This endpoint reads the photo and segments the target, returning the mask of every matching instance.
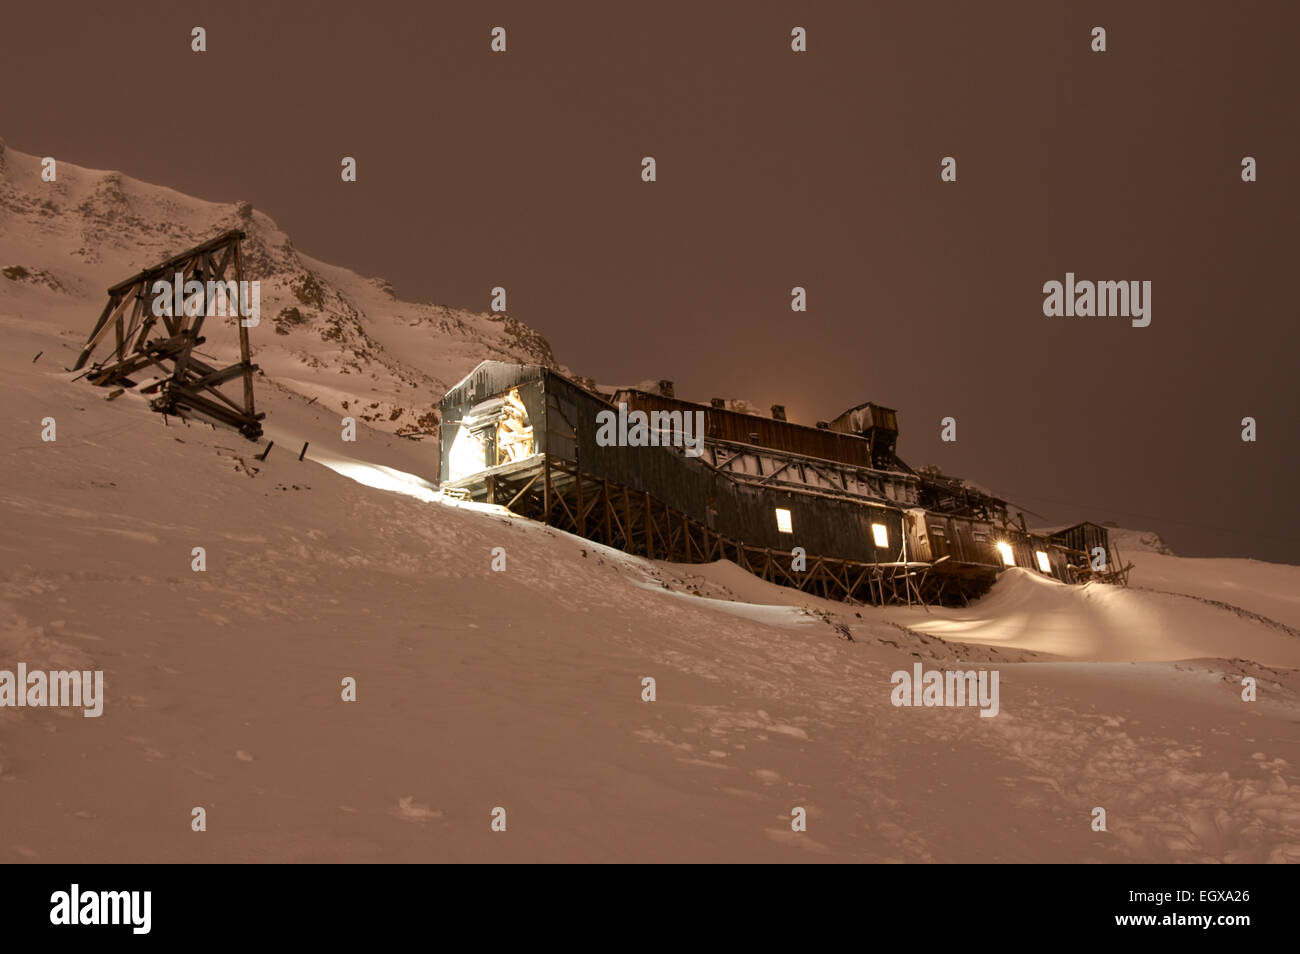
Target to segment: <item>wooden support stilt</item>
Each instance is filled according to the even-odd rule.
[[[90,365],[84,376],[95,386],[134,387],[130,374],[155,366],[165,377],[154,388],[158,395],[150,406],[165,415],[192,411],[236,429],[250,440],[260,440],[262,415],[255,410],[251,375],[258,369],[251,363],[247,328],[240,308],[234,308],[241,361],[225,369],[213,369],[193,356],[193,349],[203,341],[202,328],[208,307],[218,296],[204,297],[195,314],[185,314],[196,302],[183,302],[178,314],[173,302],[159,318],[153,315],[154,285],[157,280],[170,285],[179,273],[183,285],[193,281],[218,289],[224,303],[227,270],[232,270],[237,288],[244,287],[239,247],[245,233],[232,230],[109,288],[109,299],[71,370],[82,370],[101,347],[112,343],[112,353]],[[218,390],[221,384],[240,376],[243,380],[242,402]],[[151,340],[149,334],[159,319],[167,334]]]
[[[804,571],[795,571],[791,554],[785,550],[734,541],[644,491],[633,491],[626,485],[582,473],[575,463],[545,456],[536,469],[482,476],[480,485],[492,500],[508,500],[507,509],[585,538],[652,559],[690,563],[728,559],[759,578],[809,594],[853,604],[925,606],[939,601],[953,606],[985,591],[988,582],[920,564],[865,562],[810,554]]]
[[[549,525],[551,521],[552,493],[550,461],[549,455],[543,455],[544,480],[543,503],[543,523]]]
[[[623,491],[624,515],[624,521],[626,540],[624,547],[625,551],[631,553],[635,552],[633,540],[633,527],[631,507],[630,492],[628,488],[624,486]]]
[[[610,546],[614,546],[614,540],[612,532],[612,520],[609,484],[608,480],[602,480],[601,500],[603,513],[604,533],[604,543]]]
[[[585,513],[583,505],[583,493],[582,476],[580,467],[575,461],[576,503],[576,514],[575,521],[577,525],[577,533],[581,536],[586,536],[585,522]]]
[[[647,555],[649,559],[655,559],[655,554],[653,534],[653,520],[649,495],[647,492],[643,494],[645,521],[645,527]]]

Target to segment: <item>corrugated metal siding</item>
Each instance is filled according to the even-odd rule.
[[[490,360],[482,362],[465,378],[444,395],[441,404],[447,406],[471,405],[488,397],[502,394],[520,383],[538,380],[550,372],[540,366],[515,364]]]
[[[904,522],[907,529],[908,547],[907,558],[912,561],[931,562],[933,550],[926,512],[922,511],[908,510],[904,516]]]
[[[736,542],[782,550],[802,546],[808,554],[838,557],[865,562],[891,562],[902,558],[902,518],[899,511],[786,490],[741,484],[714,470],[701,460],[661,447],[600,447],[596,442],[596,415],[610,405],[559,376],[546,375],[546,426],[551,454],[578,463],[584,474],[647,493]],[[776,508],[790,510],[794,533],[784,534],[777,529]],[[888,530],[889,547],[875,547],[871,523],[883,523]],[[696,409],[694,405],[664,399],[660,406],[640,406],[642,410]],[[558,437],[559,432],[576,433],[577,439]]]
[[[950,559],[956,559],[952,537],[953,532],[950,520],[945,517],[927,512],[926,522],[928,543],[931,561],[936,560],[946,556]]]
[[[706,406],[634,390],[621,390],[614,397],[614,403],[626,402],[630,410],[656,411],[704,411],[706,435],[711,438],[766,447],[823,459],[842,462],[864,467],[872,467],[869,444],[859,437],[738,412]]]
[[[951,531],[949,547],[951,558],[959,562],[1001,566],[1001,561],[994,546],[994,529],[990,524],[966,518],[949,516],[945,518]]]
[[[544,368],[514,365],[497,362],[484,362],[478,369],[445,396],[440,404],[440,479],[449,473],[448,457],[461,421],[473,407],[488,398],[503,394],[517,387],[533,428],[538,453],[544,453],[547,445],[546,428],[541,424],[545,421],[544,386]]]
[[[908,560],[932,562],[946,556],[954,563],[1002,567],[996,542],[1010,542],[1018,565],[1037,571],[1036,549],[1047,551],[1054,577],[1070,582],[1068,547],[1086,552],[1090,545],[1108,545],[1105,528],[1085,523],[1046,539],[972,518],[844,500],[783,488],[738,482],[700,459],[663,447],[601,447],[596,443],[597,415],[615,406],[560,375],[540,367],[486,361],[441,401],[442,421],[442,473],[447,473],[447,455],[464,414],[477,403],[518,387],[541,452],[578,465],[586,477],[608,481],[651,496],[738,543],[787,551],[798,545],[808,554],[870,563]],[[752,428],[773,442],[759,446],[865,466],[866,441],[637,392],[619,392],[640,398],[630,409],[672,411],[705,410],[706,421],[722,429]],[[793,533],[779,532],[775,509],[790,510]],[[886,526],[889,546],[875,547],[872,523]],[[838,439],[850,442],[854,453],[842,452]],[[739,443],[751,443],[748,430],[742,437],[730,436]]]
[[[1090,555],[1093,548],[1100,546],[1109,553],[1109,536],[1107,528],[1089,522],[1085,522],[1050,535],[1052,540],[1070,549],[1081,551]]]

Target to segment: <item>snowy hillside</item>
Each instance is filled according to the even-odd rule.
[[[1111,527],[1108,524],[1110,541],[1122,553],[1154,553],[1173,556],[1173,551],[1159,534],[1149,531],[1132,530],[1123,528]]]
[[[1066,658],[1097,661],[1134,661],[1212,658],[1229,650],[1234,657],[1292,669],[1300,667],[1300,568],[1262,564],[1250,567],[1237,560],[1200,561],[1160,558],[1165,564],[1145,555],[1134,559],[1136,573],[1129,588],[1098,584],[1069,586],[1020,567],[1005,571],[991,593],[968,608],[888,609],[885,614],[917,631],[960,642],[988,644]],[[1238,600],[1235,604],[1215,598],[1226,593]],[[1243,582],[1224,584],[1220,573]]]
[[[261,463],[232,432],[165,423],[132,393],[114,401],[33,354],[60,346],[45,321],[0,314],[4,456],[0,514],[0,664],[105,670],[106,705],[98,720],[60,709],[0,709],[0,856],[9,861],[223,860],[1300,861],[1298,637],[1267,620],[1296,626],[1297,568],[1135,554],[1134,584],[1191,595],[1064,587],[1018,570],[967,611],[878,610],[825,602],[761,582],[733,565],[669,566],[623,555],[491,509],[446,503],[411,477],[383,434],[315,453],[336,422],[293,394],[271,389],[264,403],[286,441],[313,440],[306,461],[277,448]],[[892,706],[891,673],[920,662],[930,667],[994,668],[1002,674],[1000,714],[987,720],[971,710]],[[1208,602],[1228,587],[1251,617]],[[1259,702],[1241,702],[1241,676],[1259,679]],[[507,808],[507,832],[489,830],[492,808]],[[192,807],[207,809],[208,831],[190,831]],[[1090,830],[1090,811],[1107,808],[1108,832]],[[790,830],[792,808],[808,811],[807,832]],[[57,419],[57,441],[39,439],[42,418]],[[357,702],[340,701],[345,676],[357,679]],[[414,495],[388,493],[348,479],[333,469]],[[207,571],[191,570],[192,547],[206,548]],[[645,676],[657,680],[657,701],[641,701]],[[505,572],[491,570],[493,547],[505,548]]]
[[[89,170],[57,161],[55,182],[43,182],[40,158],[7,149],[0,140],[0,311],[17,316],[36,316],[66,334],[66,340],[83,344],[105,302],[107,286],[229,229],[242,229],[248,237],[242,246],[247,280],[261,280],[261,324],[251,332],[254,358],[268,379],[306,396],[339,416],[350,415],[382,432],[423,435],[436,429],[436,400],[484,357],[556,366],[547,341],[514,318],[398,301],[385,280],[365,278],[302,254],[268,216],[244,202],[218,205],[116,173]]]
[[[98,719],[67,708],[0,708],[0,861],[705,861],[1298,862],[1300,849],[1300,568],[1239,560],[1188,560],[1171,555],[1154,534],[1118,531],[1133,586],[1066,586],[1021,569],[1006,572],[987,597],[963,609],[854,608],[765,583],[730,563],[678,566],[634,558],[487,507],[445,501],[432,486],[434,445],[398,439],[396,430],[422,429],[441,388],[485,356],[551,362],[546,344],[512,322],[393,301],[380,284],[303,257],[260,212],[206,203],[120,176],[60,166],[58,188],[43,189],[36,159],[7,151],[0,162],[0,337],[0,441],[0,668],[103,670],[106,699]],[[233,224],[246,230],[264,282],[263,316],[296,307],[305,320],[254,334],[270,456],[229,430],[165,420],[130,390],[115,400],[66,372],[114,280]],[[1002,693],[994,718],[967,707],[896,707],[892,675],[914,667],[997,672]],[[371,417],[354,444],[340,441],[338,416],[361,405]],[[1242,701],[1244,677],[1258,682],[1258,701]],[[489,828],[496,807],[509,813],[506,832]],[[191,830],[193,808],[206,809],[207,831]],[[356,679],[356,702],[340,698],[346,677]],[[791,829],[796,808],[807,811],[807,831]],[[1107,830],[1092,830],[1095,808],[1106,809]],[[204,548],[206,569],[193,570],[193,548]]]

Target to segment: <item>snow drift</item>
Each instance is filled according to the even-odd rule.
[[[0,154],[0,261],[18,277],[0,277],[0,433],[10,450],[0,467],[0,665],[104,671],[104,714],[92,720],[62,709],[0,709],[0,857],[7,861],[1115,861],[1300,861],[1299,569],[1239,560],[1189,560],[1133,547],[1133,588],[1059,586],[1022,570],[1005,574],[987,598],[961,610],[869,609],[828,602],[765,583],[728,564],[672,566],[627,556],[490,508],[443,501],[431,484],[436,450],[394,436],[420,423],[447,382],[490,354],[551,360],[535,337],[496,319],[394,302],[379,284],[301,256],[262,214],[60,164],[58,188],[42,189],[32,156]],[[282,304],[307,317],[255,337],[255,359],[269,369],[258,394],[275,447],[263,462],[237,434],[164,420],[131,391],[114,401],[63,371],[96,314],[102,286],[232,223],[246,229]],[[929,669],[997,669],[1002,695],[995,719],[962,708],[900,708],[890,704],[891,674],[920,662]],[[353,445],[338,441],[338,415],[359,405],[374,412]],[[509,813],[505,833],[489,828],[496,807]],[[1107,809],[1107,831],[1091,830],[1094,808]],[[207,831],[191,830],[193,808],[206,809]],[[1257,682],[1258,701],[1243,702],[1243,678]],[[794,809],[807,811],[807,831],[791,830]],[[192,570],[193,547],[205,548],[206,570]],[[344,679],[356,680],[356,702],[341,699]],[[41,440],[45,419],[57,421],[57,440]]]

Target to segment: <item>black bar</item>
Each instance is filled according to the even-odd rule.
[[[655,898],[651,886],[665,883],[663,871],[610,875],[573,866],[551,873],[541,885],[531,872],[461,870],[453,874],[407,865],[167,865],[8,865],[1,874],[0,919],[7,943],[20,939],[173,943],[190,939],[247,941],[264,933],[293,936],[296,950],[317,939],[334,944],[343,936],[441,935],[445,931],[495,937],[511,927],[543,936],[597,929],[603,919],[665,937],[712,927],[729,937],[792,935],[916,938],[919,949],[996,949],[1078,938],[1128,939],[1135,945],[1181,948],[1192,939],[1209,939],[1219,950],[1292,933],[1291,872],[1284,866],[1039,866],[895,866],[854,873],[808,870],[746,872],[736,865],[723,878],[704,868],[675,871],[667,897]],[[118,918],[130,924],[53,924],[51,918],[69,920],[74,883],[83,912],[99,914],[101,892],[149,892],[149,932],[143,935],[144,893]],[[1187,920],[1209,918],[1209,927]]]

